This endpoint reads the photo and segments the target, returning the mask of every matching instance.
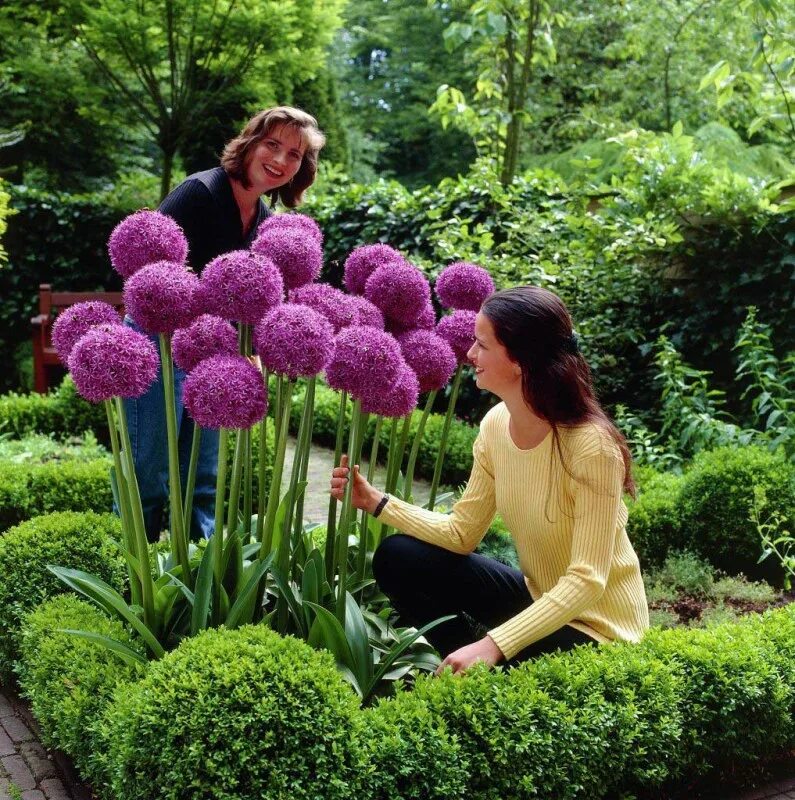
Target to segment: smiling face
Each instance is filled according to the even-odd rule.
[[[260,195],[273,190],[288,183],[299,170],[306,148],[301,132],[295,128],[284,125],[277,125],[272,128],[252,150],[247,161],[247,176],[250,187]]]
[[[492,323],[484,314],[479,312],[476,316],[475,325],[475,342],[466,355],[475,368],[477,387],[491,392],[502,399],[513,393],[521,392],[521,369],[518,363],[511,359],[505,347],[498,341]]]

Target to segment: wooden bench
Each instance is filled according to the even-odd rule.
[[[51,340],[52,325],[58,312],[76,303],[90,301],[103,301],[117,308],[123,314],[123,292],[53,292],[51,284],[41,284],[39,288],[39,313],[31,319],[32,327],[34,390],[41,393],[47,392],[49,386],[48,369],[55,366],[62,366]]]

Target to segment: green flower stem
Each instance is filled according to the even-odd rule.
[[[115,471],[124,548],[132,555],[137,558],[137,553],[129,495],[129,491],[122,467],[117,425],[114,416],[113,404],[111,400],[104,401],[108,424]],[[129,577],[132,605],[141,605],[141,578],[130,568]]]
[[[230,482],[230,491],[227,516],[227,530],[230,535],[236,531],[237,527],[241,485],[244,455],[245,449],[245,431],[239,428],[236,433],[236,440],[231,479]]]
[[[330,495],[327,524],[325,555],[326,577],[331,586],[336,569],[336,538],[337,502],[336,498]],[[342,391],[340,395],[340,401],[335,441],[334,466],[339,465],[341,459],[345,429],[345,414],[347,406],[347,392]]]
[[[194,422],[189,466],[187,478],[187,483],[184,496],[184,503],[183,518],[188,529],[190,529],[192,512],[193,496],[195,488],[202,429],[198,424]]]
[[[428,393],[425,406],[419,421],[418,428],[412,444],[405,475],[404,486],[404,498],[408,501],[412,498],[413,482],[415,467],[426,423],[434,402],[438,392],[434,390]]]
[[[457,369],[453,381],[448,406],[444,421],[440,442],[439,450],[437,454],[431,486],[429,500],[427,506],[430,510],[434,509],[446,448],[452,417],[454,412],[462,380],[464,365],[460,364]]]
[[[143,609],[144,623],[155,633],[156,623],[154,605],[154,584],[149,566],[148,545],[140,496],[126,418],[121,398],[116,396],[115,401],[121,436],[121,450],[126,470],[125,478],[128,486],[135,544],[135,550],[141,569],[141,602]]]
[[[368,523],[369,514],[363,510],[361,514],[359,548],[357,556],[357,580],[361,581],[365,578],[366,560],[370,542],[369,540]],[[372,483],[374,476],[377,459],[378,455],[380,434],[383,422],[383,416],[377,416],[375,424],[374,437],[372,443],[367,473],[367,478],[368,482]]]
[[[348,541],[350,524],[355,515],[351,513],[353,509],[351,503],[353,483],[352,479],[347,482],[340,516],[340,524],[336,535],[338,552],[337,557],[338,588],[336,610],[338,619],[344,626],[347,583],[348,559]],[[348,454],[348,463],[351,470],[358,462],[362,439],[361,430],[366,424],[367,415],[361,411],[361,400],[355,399],[353,409],[351,430],[349,435]]]
[[[303,437],[299,436],[301,458],[298,479],[299,483],[305,482],[307,478],[311,446],[313,426],[317,377],[313,376],[308,380],[305,398],[305,406],[304,411],[307,417],[306,424],[303,430]],[[294,551],[300,539],[303,529],[304,503],[306,494],[304,490],[296,502],[293,530]],[[303,417],[300,424],[304,425]]]
[[[222,427],[219,432],[219,443],[217,469],[215,507],[215,525],[213,538],[208,546],[214,547],[214,561],[213,565],[215,582],[215,599],[214,608],[217,612],[221,604],[221,592],[223,576],[223,525],[227,470],[228,430]]]
[[[392,491],[396,490],[397,485],[400,475],[400,470],[402,466],[408,439],[409,430],[413,412],[404,417],[397,451],[397,458],[395,464],[395,469],[393,479]],[[401,494],[402,498],[406,499],[405,482]]]
[[[385,492],[390,493],[394,491],[394,487],[391,477],[394,471],[394,464],[396,459],[397,443],[397,419],[392,418],[391,423],[388,447],[387,464],[385,486]],[[388,527],[385,523],[381,523],[378,534],[377,539],[374,543],[374,550],[378,547],[388,533]]]
[[[252,492],[253,484],[253,475],[251,433],[250,428],[245,431],[245,447],[243,457],[243,529],[246,535],[250,537],[253,500]],[[243,325],[244,353],[248,358],[252,353],[252,326],[248,324]]]
[[[189,564],[187,538],[185,534],[180,473],[178,453],[174,374],[170,336],[162,333],[159,338],[162,369],[164,384],[165,406],[169,461],[170,528],[171,545],[175,559],[182,569],[182,581],[190,587],[191,576]]]
[[[256,540],[261,542],[264,528],[264,524],[266,503],[266,476],[267,454],[267,413],[263,418],[260,423],[259,453],[258,460],[258,507],[256,531]],[[265,387],[267,393],[268,385],[268,371],[263,369],[263,378]]]

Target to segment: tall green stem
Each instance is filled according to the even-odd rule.
[[[447,440],[452,418],[455,408],[463,375],[464,365],[460,364],[457,369],[453,381],[448,406],[444,420],[439,449],[436,459],[429,498],[427,506],[430,510],[434,509],[441,473],[443,463],[446,451]]]
[[[164,385],[166,421],[169,461],[170,532],[173,553],[182,570],[182,580],[190,587],[191,576],[189,564],[187,540],[185,533],[178,451],[174,375],[170,338],[168,334],[161,334],[159,338],[162,369]]]
[[[394,486],[392,476],[395,470],[395,462],[397,459],[397,428],[398,420],[392,417],[391,422],[388,446],[387,465],[385,485],[385,492],[390,493],[394,491]],[[388,533],[388,527],[385,523],[381,523],[378,534],[377,539],[374,543],[374,550],[378,547]]]
[[[201,427],[194,421],[189,468],[187,478],[187,483],[184,496],[184,504],[183,519],[188,530],[190,530],[192,511],[193,498],[195,487],[198,464],[199,453],[201,442]]]
[[[261,542],[263,534],[265,517],[266,501],[266,476],[267,454],[267,414],[260,422],[259,451],[258,458],[258,507],[256,531],[256,540]],[[263,377],[266,393],[268,389],[268,375],[266,370],[263,370]]]
[[[437,394],[435,390],[428,393],[425,406],[421,415],[410,453],[405,474],[404,487],[404,499],[409,500],[412,496],[413,486],[413,482],[415,467],[426,423]]]
[[[252,493],[253,478],[252,471],[252,463],[251,428],[245,430],[243,461],[243,529],[248,538],[251,531],[251,521],[253,500]],[[248,324],[243,324],[243,354],[248,358],[252,353],[252,326]]]
[[[301,458],[300,464],[299,483],[303,483],[307,478],[311,446],[311,437],[314,421],[314,411],[317,377],[313,376],[308,380],[305,398],[305,411],[307,418],[303,439],[299,437]],[[298,499],[296,505],[294,525],[294,540],[297,541],[303,530],[303,523],[304,503],[306,494],[304,491]],[[304,419],[300,424],[304,425]]]
[[[335,497],[330,495],[329,501],[325,553],[326,578],[331,586],[336,569],[336,539],[337,501]],[[340,401],[335,441],[334,466],[339,465],[342,452],[345,428],[345,420],[347,405],[347,392],[342,391],[340,395]]]
[[[216,486],[215,511],[215,525],[213,538],[210,544],[214,549],[214,561],[213,565],[215,582],[215,613],[218,614],[221,606],[221,595],[223,576],[223,530],[224,508],[226,491],[228,430],[222,427],[219,432],[219,441]]]
[[[357,556],[357,580],[361,581],[365,578],[366,559],[370,541],[368,526],[368,520],[369,516],[367,512],[363,510],[361,514],[360,529],[359,548]],[[367,473],[367,478],[368,482],[372,483],[374,476],[378,454],[380,433],[383,422],[383,417],[379,415],[376,419],[373,442],[372,441]]]
[[[135,469],[126,418],[121,398],[115,397],[115,402],[121,437],[121,453],[124,459],[125,477],[129,491],[130,503],[137,557],[140,565],[141,581],[141,598],[144,615],[144,622],[151,630],[155,631],[156,623],[154,605],[154,585],[149,567],[148,546],[139,489]]]
[[[230,535],[237,530],[237,526],[242,475],[245,446],[245,431],[239,428],[236,433],[236,439],[231,479],[230,484],[230,492],[227,515],[227,530]]]

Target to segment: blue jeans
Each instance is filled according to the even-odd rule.
[[[142,504],[147,537],[152,542],[157,541],[165,525],[164,509],[169,499],[168,441],[166,423],[162,367],[154,383],[145,394],[138,398],[124,400],[132,451]],[[193,540],[210,537],[214,531],[215,497],[219,436],[216,430],[202,429],[189,535]],[[193,420],[185,413],[182,401],[182,388],[187,374],[175,367],[174,371],[180,472],[183,499],[186,486],[194,426]],[[125,325],[140,330],[132,320],[125,318]],[[152,336],[152,340],[159,351],[158,337]]]

